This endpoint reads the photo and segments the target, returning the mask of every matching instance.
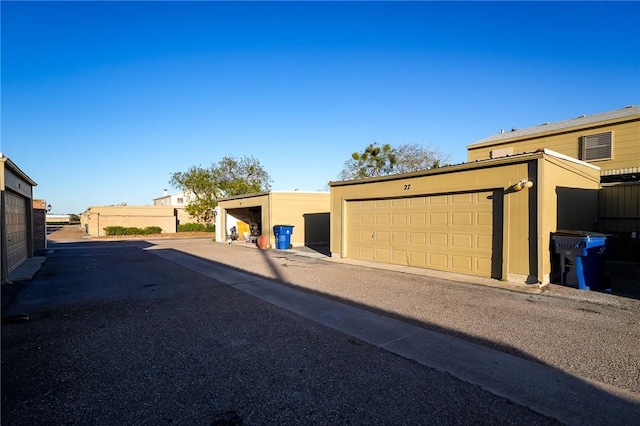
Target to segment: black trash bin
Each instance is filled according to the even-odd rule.
[[[606,258],[606,243],[607,235],[588,231],[558,231],[552,235],[552,240],[556,253],[560,255],[560,266],[561,284],[575,287],[582,290],[598,290],[603,287]]]
[[[290,242],[291,234],[292,236],[294,226],[290,225],[276,225],[273,227],[273,231],[276,238],[276,249],[289,249],[293,247]]]

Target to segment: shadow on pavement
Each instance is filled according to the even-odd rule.
[[[452,336],[520,358],[540,365],[544,365],[558,375],[562,377],[560,389],[553,389],[553,393],[571,392],[577,389],[589,389],[589,399],[594,402],[594,411],[598,407],[616,407],[619,413],[640,414],[640,408],[635,402],[620,397],[596,386],[587,381],[563,372],[514,347],[444,327],[437,324],[424,322],[395,313],[349,300],[333,295],[302,287],[287,281],[279,266],[266,251],[259,250],[262,259],[276,278],[260,275],[256,273],[171,248],[157,248],[162,251],[176,252],[223,268],[258,277],[275,283],[279,283],[303,292],[311,294],[349,306],[373,313],[387,318],[391,318],[432,331]],[[81,248],[91,255],[92,250],[103,250],[128,248],[143,249],[153,247],[153,242],[140,240],[134,241],[114,241],[94,242],[89,245],[85,242],[73,243],[55,243],[50,247],[59,250],[67,250]],[[580,422],[577,420],[592,417],[602,419],[603,412],[583,413],[574,419],[575,412],[560,420],[571,423]],[[350,267],[359,268],[356,266],[344,265]],[[541,414],[550,415],[549,413],[542,412]],[[514,380],[520,380],[514,376]]]

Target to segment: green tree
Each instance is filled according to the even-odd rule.
[[[338,176],[339,180],[348,180],[410,172],[445,166],[450,156],[432,147],[415,144],[404,144],[396,148],[388,144],[380,146],[376,143],[368,145],[362,152],[354,152],[351,159],[345,162],[344,167]]]
[[[368,145],[362,152],[354,152],[349,160],[345,162],[344,167],[339,176],[340,180],[358,179],[368,177],[386,175],[391,174],[395,167],[397,162],[396,150],[388,144],[380,146],[376,143]]]
[[[252,157],[243,157],[239,159],[231,157],[224,157],[212,170],[215,181],[221,193],[224,197],[260,192],[269,190],[271,180],[270,176],[256,159]]]
[[[185,209],[191,216],[201,222],[210,222],[213,218],[213,210],[217,205],[219,199],[225,197],[266,191],[270,190],[271,178],[259,161],[252,157],[243,157],[239,159],[227,156],[217,163],[213,163],[208,169],[200,166],[193,166],[186,171],[173,173],[169,182],[172,186],[183,191],[187,200],[187,205]]]

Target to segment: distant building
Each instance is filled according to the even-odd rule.
[[[168,190],[164,188],[164,192],[162,196],[153,199],[153,206],[172,206],[176,209],[176,213],[178,221],[178,224],[191,223],[197,222],[197,220],[192,217],[186,212],[186,208],[190,199],[190,195],[181,191],[173,194],[169,194]]]
[[[70,224],[71,222],[71,216],[68,214],[53,214],[47,213],[46,216],[46,223],[51,224],[56,224],[65,223]]]
[[[183,192],[179,192],[174,194],[169,194],[167,189],[164,189],[164,192],[162,196],[153,199],[153,205],[160,206],[164,205],[179,206],[186,206],[188,199]]]

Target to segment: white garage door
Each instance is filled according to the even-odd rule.
[[[28,249],[27,234],[27,226],[26,199],[8,192],[5,192],[7,245],[8,267],[9,271],[13,270],[27,258]]]
[[[493,211],[492,192],[476,192],[471,193],[392,199],[384,199],[357,201],[349,201],[347,207],[347,257],[357,259],[397,264],[490,277],[492,272],[492,255]]]

